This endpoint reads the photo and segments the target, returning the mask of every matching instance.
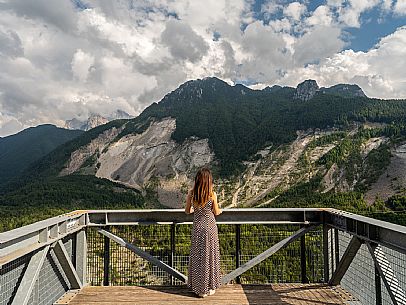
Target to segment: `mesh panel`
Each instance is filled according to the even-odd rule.
[[[393,250],[385,247],[381,247],[395,275],[401,289],[406,293],[406,255],[402,253]],[[388,293],[383,281],[381,281],[382,300],[382,304],[385,305],[393,304]]]
[[[131,251],[111,241],[110,246],[110,285],[157,285],[184,284],[175,279],[171,282],[171,277],[165,272],[154,266],[150,263],[140,258]],[[241,282],[248,283],[301,282],[300,249],[300,240],[297,240],[241,276]],[[170,225],[137,225],[109,227],[112,233],[130,242],[168,264],[170,263],[171,250],[170,245]],[[240,263],[242,264],[258,255],[279,241],[291,235],[298,230],[300,226],[274,225],[241,225],[241,248]],[[305,238],[306,246],[307,270],[307,276],[311,282],[323,282],[323,263],[322,230],[316,230],[306,234]],[[92,285],[101,285],[103,281],[104,237],[92,229],[88,229],[88,282]],[[221,257],[221,273],[225,275],[236,268],[236,225],[218,225]],[[192,225],[175,225],[175,249],[173,267],[186,275],[188,274],[188,266]]]
[[[75,266],[75,261],[76,251],[75,246],[76,248],[76,234],[71,234],[63,239],[63,243],[68,254],[74,266]]]
[[[170,285],[170,276],[165,272],[133,253],[132,251],[122,247],[115,242],[111,242],[110,247],[110,281],[111,285]],[[162,225],[142,226],[119,226],[111,228],[111,232],[116,235],[135,245],[145,251],[169,265],[170,247],[170,225]]]
[[[343,287],[359,300],[363,304],[376,304],[375,291],[375,269],[373,260],[366,245],[363,244],[354,259],[343,278],[340,285]],[[350,234],[339,231],[339,238],[340,258],[342,257],[352,237]]]
[[[65,274],[54,253],[52,248],[47,255],[37,281],[36,282],[28,304],[37,305],[51,305],[68,290],[70,289],[69,281],[67,279]]]
[[[1,267],[0,272],[0,305],[6,305],[10,304],[15,295],[17,288],[21,281],[23,275],[31,257],[31,254],[19,258]]]
[[[87,246],[88,250],[87,257],[87,282],[92,286],[98,286],[102,285],[103,281],[103,259],[104,239],[102,235],[95,230],[91,228],[86,228],[87,242]]]
[[[253,268],[244,273],[240,278],[242,283],[255,284],[301,282],[300,247],[300,239],[298,239],[276,253]],[[241,264],[245,263],[278,242],[295,233],[301,227],[290,225],[241,225]],[[321,282],[323,279],[323,269],[322,230],[316,230],[308,233],[305,238],[306,248],[307,276],[311,282]]]

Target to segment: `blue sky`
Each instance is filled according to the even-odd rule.
[[[349,26],[344,28],[346,35],[347,48],[356,51],[367,51],[372,48],[375,44],[379,42],[380,38],[388,35],[394,32],[397,28],[406,24],[406,19],[405,15],[394,14],[393,12],[383,11],[381,6],[376,5],[370,9],[364,11],[360,17],[360,27],[353,27]],[[252,5],[252,9],[257,19],[261,20],[266,23],[270,21],[263,16],[262,7],[268,0],[257,0]],[[306,5],[308,12],[310,13],[317,9],[320,5],[326,5],[327,1],[314,0],[316,1],[298,1]],[[278,19],[283,18],[283,11],[278,11],[272,18]],[[280,1],[283,3],[291,3],[295,1]]]
[[[121,0],[109,1],[87,0],[0,0],[0,106],[0,136],[8,135],[30,126],[47,123],[63,126],[65,121],[74,118],[82,119],[93,113],[108,115],[119,108],[135,116],[146,107],[188,80],[212,76],[218,77],[232,84],[242,83],[257,90],[275,84],[295,86],[305,79],[315,79],[320,86],[330,86],[339,83],[354,83],[359,85],[368,96],[380,98],[406,98],[406,0],[327,0],[323,1],[251,0],[210,0],[200,1],[178,0]]]

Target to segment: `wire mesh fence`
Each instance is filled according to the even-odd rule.
[[[187,276],[188,268],[192,225],[181,225],[174,226],[175,242],[171,253],[171,225],[153,225],[111,226],[109,229],[112,233],[124,239],[173,267]],[[109,248],[109,270],[108,281],[110,285],[179,285],[184,283],[173,278],[165,272],[139,257],[129,250],[111,241]],[[258,284],[274,283],[301,282],[300,241],[299,239],[245,273],[240,278],[241,283]],[[291,235],[298,230],[300,226],[262,225],[245,224],[240,226],[241,231],[240,240],[239,262],[242,264],[253,258],[281,240]],[[306,272],[309,282],[323,282],[323,265],[322,232],[320,228],[305,235]],[[88,229],[88,282],[92,285],[102,285],[104,273],[104,237],[92,229]],[[218,230],[220,243],[221,261],[221,274],[226,275],[237,267],[237,256],[236,225],[218,224]],[[173,254],[173,262],[170,261]]]
[[[403,293],[403,295],[406,291],[406,254],[390,249],[386,247],[381,247],[382,250],[385,257],[389,263],[395,277],[394,281],[398,283],[400,289]],[[393,303],[385,286],[383,282],[381,282],[382,300],[382,305],[392,305]],[[406,300],[403,297],[400,303],[402,304],[406,304]]]
[[[325,282],[324,273],[324,259],[326,259],[330,277],[337,268],[339,262],[354,235],[335,229],[329,229],[327,233],[328,239],[326,243],[323,242],[323,227],[318,227],[277,252],[240,276],[239,281],[244,284],[297,283],[303,281],[302,258],[306,259],[306,278],[311,283]],[[89,226],[86,230],[88,251],[87,264],[88,284],[95,286],[102,285],[105,278],[105,266],[108,267],[108,284],[117,286],[130,285],[180,285],[184,283],[173,278],[167,273],[111,240],[106,243],[105,237]],[[151,224],[145,225],[109,226],[109,231],[131,243],[178,270],[187,276],[191,238],[192,225]],[[221,256],[221,271],[224,275],[252,259],[278,242],[295,233],[301,227],[297,225],[245,224],[238,225],[218,224]],[[377,304],[378,291],[375,286],[376,274],[375,263],[365,242],[361,246],[340,284],[360,302],[356,304]],[[45,305],[52,304],[71,287],[69,282],[52,248],[51,248],[40,271],[39,277],[34,284],[29,303],[33,305]],[[34,251],[2,266],[0,270],[0,305],[9,305],[13,299]],[[406,291],[406,254],[388,248],[381,245],[379,249],[380,255],[392,272],[392,283],[396,283],[401,291]],[[74,265],[76,260],[76,235],[72,234],[62,240],[65,248]],[[388,305],[393,303],[386,287],[381,279],[380,287],[382,304]],[[324,245],[328,246],[327,257],[323,257]],[[301,253],[304,245],[305,252]]]
[[[38,277],[34,283],[31,294],[29,298],[28,304],[33,305],[44,305],[53,304],[61,296],[70,289],[70,284],[55,254],[53,249],[50,249],[40,270]],[[0,272],[0,305],[8,305],[12,303],[15,296],[20,285],[26,270],[31,259],[36,252],[25,255],[12,261],[1,267]],[[74,235],[64,238],[63,243],[68,254],[74,261]]]
[[[394,304],[384,283],[384,280],[380,277],[373,258],[366,243],[363,243],[351,263],[341,281],[341,286],[353,295],[358,302],[357,304],[375,304],[392,305]],[[386,281],[398,284],[398,290],[403,296],[406,289],[406,254],[388,248],[383,246],[379,246],[380,252],[379,261],[385,265],[386,270],[392,275]],[[353,235],[339,230],[329,229],[329,269],[332,273],[336,270],[337,264],[336,253],[340,259],[342,258],[353,236]],[[338,249],[335,241],[335,234],[337,234],[338,242]],[[397,303],[400,304],[406,304],[406,299]],[[376,287],[377,284],[381,287]]]
[[[363,244],[346,272],[341,282],[341,286],[343,287],[359,300],[363,304],[376,304],[375,277],[375,266],[372,258],[366,245]],[[338,230],[339,246],[339,254],[341,259],[352,237],[353,236],[349,234]]]
[[[60,298],[64,293],[70,289],[70,285],[68,280],[52,248],[47,255],[31,294],[28,304],[37,305],[45,305],[52,304]]]
[[[21,257],[1,267],[0,272],[0,305],[8,305],[14,297],[18,287],[22,279],[22,277],[31,258],[32,254],[28,254]]]

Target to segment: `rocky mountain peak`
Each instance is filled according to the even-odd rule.
[[[101,115],[96,113],[92,113],[88,118],[84,120],[80,120],[76,118],[69,120],[65,121],[64,128],[72,130],[82,130],[86,131],[101,125],[103,125],[113,120],[120,119],[129,119],[134,118],[126,112],[122,110],[118,109],[109,115],[105,117]]]
[[[316,81],[314,80],[308,79],[299,84],[298,85],[295,91],[294,95],[294,99],[298,99],[303,101],[307,101],[311,99],[316,93],[319,89],[319,87]]]

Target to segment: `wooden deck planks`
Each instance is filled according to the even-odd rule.
[[[272,285],[226,285],[217,290],[215,295],[207,297],[203,299],[197,297],[185,286],[146,286],[142,287],[134,286],[85,287],[74,296],[69,298],[65,301],[56,304],[83,305],[151,305],[162,304],[171,305],[194,304],[212,304],[239,305],[252,304],[286,305],[288,304],[297,305],[347,304],[353,298],[344,290],[340,286],[332,287],[321,284],[274,284]]]

